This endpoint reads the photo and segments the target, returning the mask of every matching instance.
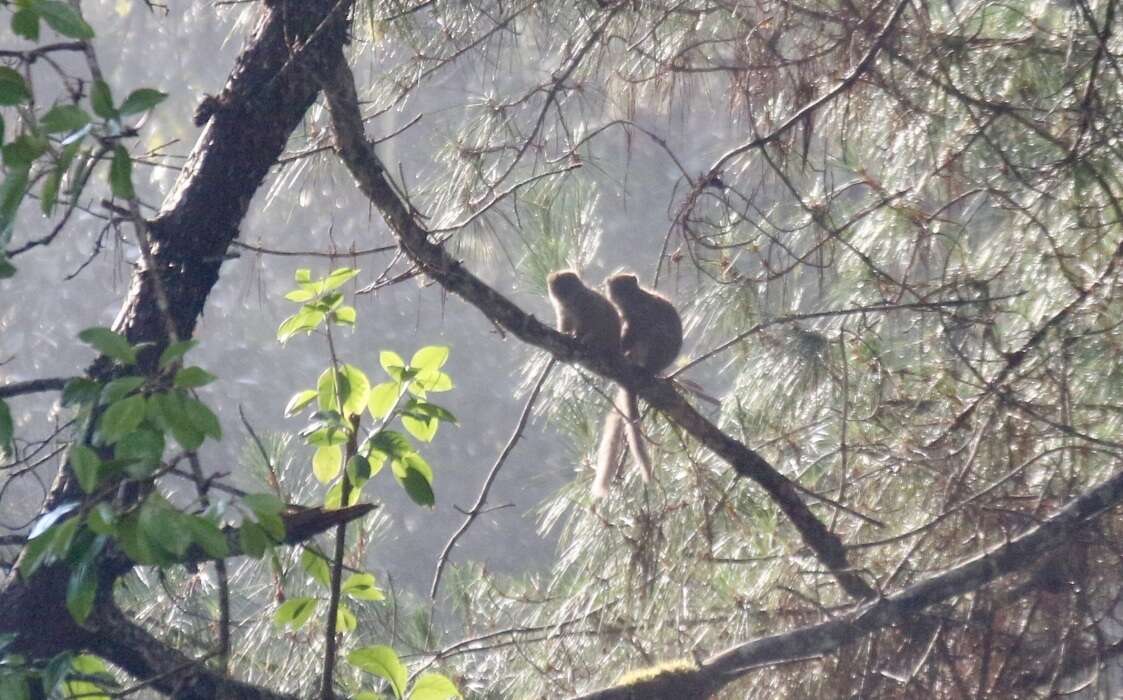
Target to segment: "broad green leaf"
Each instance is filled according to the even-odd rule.
[[[53,106],[40,120],[40,124],[46,133],[71,132],[82,128],[90,122],[90,117],[85,111],[76,105],[67,104]]]
[[[258,523],[269,538],[271,543],[279,543],[283,541],[285,536],[285,525],[283,520],[280,515],[263,512],[255,512]]]
[[[328,276],[323,279],[323,287],[321,293],[333,290],[341,286],[354,277],[359,273],[359,269],[343,268],[339,268],[331,272]]]
[[[37,135],[33,133],[24,133],[13,141],[3,146],[3,155],[4,165],[15,174],[20,171],[25,175],[33,162],[47,150],[48,144],[45,135]]]
[[[407,671],[396,653],[391,647],[383,645],[376,645],[356,649],[348,655],[348,662],[360,669],[378,676],[388,681],[397,698],[403,697],[407,679]]]
[[[393,378],[394,374],[391,372],[391,368],[402,368],[406,367],[405,361],[395,352],[387,350],[382,350],[379,355],[380,363],[384,370],[388,372]]]
[[[286,406],[284,414],[287,418],[300,412],[318,396],[318,391],[310,389],[299,392],[292,397]]]
[[[159,358],[159,368],[164,369],[184,356],[186,352],[198,345],[198,341],[193,339],[189,339],[171,344],[164,349]]]
[[[294,278],[297,283],[302,285],[311,281],[311,271],[307,268],[300,268],[295,271]]]
[[[31,93],[21,75],[15,70],[5,66],[0,66],[0,106],[11,106],[25,102],[31,97]]]
[[[359,453],[349,458],[346,468],[348,478],[353,485],[357,488],[361,488],[370,478],[372,474],[371,464],[367,458]]]
[[[116,197],[128,200],[136,196],[132,181],[132,161],[126,149],[118,144],[114,149],[114,153],[109,170],[109,178],[112,194]]]
[[[313,457],[313,473],[321,483],[327,484],[337,477],[342,467],[342,449],[338,446],[325,446],[317,449]]]
[[[243,553],[255,559],[260,559],[271,544],[270,540],[264,529],[256,523],[248,521],[243,523],[239,533],[240,542]]]
[[[130,375],[110,381],[101,391],[101,400],[105,403],[113,403],[125,397],[144,385],[146,379],[140,376]]]
[[[435,496],[431,486],[432,474],[428,466],[420,456],[415,454],[410,454],[399,460],[394,460],[390,463],[395,477],[412,500],[419,505],[426,507],[432,507],[435,502]]]
[[[94,327],[83,330],[78,334],[78,338],[102,354],[110,357],[127,365],[136,363],[136,353],[123,336],[103,327]]]
[[[94,505],[87,517],[86,523],[92,532],[101,535],[112,535],[115,531],[117,517],[111,506],[106,501],[101,501]]]
[[[409,365],[413,368],[424,371],[437,371],[445,364],[448,358],[450,350],[447,346],[427,346],[418,350],[411,359]]]
[[[206,517],[189,515],[181,520],[185,527],[189,530],[192,541],[202,549],[207,555],[216,559],[224,558],[229,555],[229,546],[226,536],[218,526]]]
[[[157,564],[168,558],[167,554],[153,544],[143,533],[135,514],[125,516],[120,519],[115,530],[116,541],[130,559],[138,564],[147,565]]]
[[[347,441],[348,432],[340,426],[328,426],[316,429],[304,435],[306,441],[310,446],[321,447],[340,445]]]
[[[409,700],[446,700],[463,697],[451,680],[441,674],[429,672],[423,674],[414,682],[409,696]]]
[[[269,493],[251,493],[242,497],[243,503],[259,516],[264,515],[279,515],[284,511],[285,505],[281,499],[274,495]]]
[[[31,41],[37,41],[39,37],[39,16],[31,10],[26,8],[16,11],[13,15],[11,21],[11,27],[14,33]]]
[[[61,178],[66,169],[59,167],[54,167],[47,175],[40,190],[40,208],[42,213],[46,216],[51,216],[57,203],[58,195]]]
[[[138,524],[145,538],[179,558],[183,557],[192,543],[192,537],[188,528],[182,523],[188,517],[180,513],[159,494],[153,493],[145,500],[140,509]]]
[[[62,402],[63,406],[69,406],[90,403],[96,400],[101,390],[101,386],[98,382],[81,377],[77,377],[68,381],[64,387],[62,393]]]
[[[97,570],[93,561],[83,561],[70,572],[66,595],[66,606],[74,620],[79,624],[84,623],[92,609],[97,587]]]
[[[128,95],[119,108],[119,112],[121,116],[125,116],[146,111],[154,107],[166,99],[167,94],[154,89],[146,88],[142,88],[134,91]]]
[[[20,559],[19,570],[21,576],[25,579],[29,578],[41,565],[48,562],[52,557],[54,539],[58,533],[58,528],[49,528],[36,537],[30,538],[24,548],[24,552]]]
[[[216,440],[221,440],[222,432],[218,418],[206,405],[190,396],[185,396],[182,400],[183,409],[188,419],[197,431]]]
[[[349,392],[349,384],[329,367],[321,373],[317,382],[318,399],[317,404],[320,411],[339,411],[339,399],[341,395],[345,401]]]
[[[345,415],[351,416],[361,413],[367,405],[370,392],[370,383],[365,373],[355,366],[347,364],[341,367],[340,371],[349,390],[346,395],[343,408]],[[344,386],[342,380],[339,385]]]
[[[326,509],[331,510],[335,510],[344,507],[349,507],[357,503],[361,494],[361,489],[353,486],[348,493],[347,504],[342,504],[342,495],[344,480],[340,480],[331,486],[325,495],[323,504]]]
[[[15,275],[17,270],[15,266],[11,264],[9,257],[2,251],[0,251],[0,280],[10,278]],[[2,238],[3,230],[2,221],[0,221],[0,238]]]
[[[303,303],[314,299],[317,295],[313,290],[303,289],[296,289],[285,294],[284,299],[298,303]]]
[[[28,168],[10,170],[4,180],[0,185],[0,243],[5,243],[10,239],[10,235],[18,209],[27,191],[28,179]],[[13,268],[6,255],[3,255],[8,268]],[[5,158],[7,158],[8,146],[4,147]],[[11,277],[9,273],[4,277]]]
[[[453,389],[454,385],[450,376],[444,372],[436,371],[423,371],[417,375],[411,388],[417,387],[424,391],[437,393],[449,391]]]
[[[294,335],[301,332],[310,333],[321,325],[326,315],[321,311],[306,308],[302,309],[282,322],[277,332],[277,340],[283,344]]]
[[[99,427],[102,436],[106,443],[111,444],[138,427],[145,416],[146,406],[145,397],[138,395],[133,395],[120,400],[110,405],[102,416]]]
[[[86,493],[91,493],[95,490],[98,483],[99,471],[101,460],[93,450],[84,445],[75,445],[70,449],[69,462],[81,488]]]
[[[368,408],[374,420],[381,420],[390,414],[399,399],[400,391],[400,385],[395,382],[383,382],[373,387],[370,391],[368,401]]]
[[[217,379],[214,375],[199,367],[192,366],[180,369],[176,374],[172,385],[179,388],[195,388],[203,386],[212,382]]]
[[[315,612],[318,603],[316,599],[308,597],[289,598],[279,606],[274,615],[274,623],[279,627],[289,626],[295,630],[304,626]]]
[[[376,585],[374,576],[368,573],[355,573],[342,582],[341,592],[350,597],[358,600],[379,601],[385,598],[384,594]]]
[[[355,616],[346,605],[340,603],[337,609],[336,628],[338,632],[347,633],[354,631],[357,626],[357,620]]]
[[[396,459],[415,451],[407,438],[400,433],[390,430],[382,430],[369,438],[366,444],[367,448]]]
[[[108,119],[117,116],[117,112],[113,105],[112,95],[108,84],[101,80],[93,82],[91,89],[90,97],[92,109],[96,115],[104,119]]]
[[[78,11],[68,4],[59,0],[32,0],[32,9],[53,29],[60,34],[76,39],[85,40],[92,39],[95,35],[93,29],[81,16]]]
[[[146,427],[142,427],[123,436],[114,446],[114,458],[129,463],[125,470],[134,478],[143,478],[150,475],[160,463],[165,447],[165,439],[163,433]]]
[[[14,424],[10,409],[5,401],[0,400],[0,455],[6,455],[11,453],[13,447],[14,429]]]
[[[355,308],[351,306],[342,306],[331,312],[331,320],[338,325],[347,326],[355,326],[357,315]]]
[[[317,582],[325,587],[329,587],[331,578],[330,568],[326,559],[322,556],[307,548],[302,552],[300,561],[302,568]]]
[[[408,410],[402,416],[402,425],[413,437],[423,442],[431,442],[437,432],[439,425],[439,420],[434,417],[428,416],[416,411]]]
[[[202,431],[195,427],[194,423],[186,413],[182,396],[176,391],[150,395],[148,404],[150,411],[154,416],[161,427],[171,433],[177,442],[186,450],[193,451],[201,445],[205,437]]]

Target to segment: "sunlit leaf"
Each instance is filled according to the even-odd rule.
[[[452,681],[445,676],[437,673],[427,672],[418,677],[413,685],[409,696],[410,700],[446,700],[463,697]]]
[[[356,649],[347,656],[349,663],[360,669],[378,676],[388,681],[397,698],[403,698],[407,677],[407,671],[396,653],[391,647],[383,645],[376,645]]]
[[[134,364],[136,360],[136,354],[134,350],[123,336],[103,327],[93,327],[83,330],[78,334],[78,338],[85,343],[90,345],[100,353],[126,364]]]
[[[313,457],[313,473],[321,483],[329,483],[337,477],[342,467],[342,449],[338,446],[325,446],[317,449]]]
[[[129,115],[146,111],[156,106],[166,98],[167,94],[154,89],[146,88],[141,88],[130,93],[119,107],[119,112],[121,116]]]

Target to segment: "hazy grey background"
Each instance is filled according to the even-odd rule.
[[[447,344],[453,349],[447,368],[457,388],[435,398],[460,417],[460,428],[442,429],[435,443],[421,450],[436,470],[437,508],[432,513],[413,505],[386,472],[364,490],[366,497],[381,502],[394,527],[373,549],[371,565],[414,587],[428,586],[438,551],[463,518],[452,505],[471,506],[484,476],[511,433],[525,399],[512,395],[531,352],[516,340],[502,338],[478,311],[432,286],[409,282],[353,299],[359,313],[357,329],[340,342],[340,354],[379,381],[378,350],[392,349],[407,357],[424,344]],[[387,255],[337,260],[262,256],[240,250],[240,258],[226,262],[195,335],[202,342],[191,359],[221,377],[201,394],[219,411],[226,439],[203,450],[204,462],[210,469],[235,470],[248,438],[236,414],[239,404],[259,432],[298,431],[302,421],[282,418],[282,409],[293,392],[311,386],[326,363],[322,337],[298,337],[282,348],[275,340],[275,328],[296,307],[282,298],[297,267],[310,267],[316,275],[342,265],[362,267],[361,283],[383,268]],[[73,280],[64,280],[90,258],[103,223],[80,215],[52,245],[17,257],[18,275],[0,283],[0,362],[0,383],[80,373],[94,355],[74,338],[83,327],[111,324],[126,292],[135,246],[105,238],[103,251]],[[169,16],[148,13],[140,3],[87,2],[82,5],[98,33],[98,56],[119,100],[136,87],[154,87],[171,95],[144,124],[136,151],[171,142],[163,151],[186,157],[198,133],[190,116],[203,94],[219,92],[247,31],[243,8],[216,8],[204,3],[171,3]],[[241,241],[284,250],[329,250],[329,236],[339,249],[374,247],[391,242],[383,224],[328,155],[298,173],[282,169],[257,196],[242,228]],[[630,146],[619,132],[596,149],[601,160],[578,175],[595,182],[598,199],[595,225],[604,228],[596,262],[586,273],[594,279],[624,264],[649,275],[668,225],[668,208],[679,173],[665,155],[636,138]],[[537,535],[532,511],[542,499],[572,477],[576,456],[542,418],[531,423],[492,491],[490,505],[515,504],[480,518],[454,554],[455,561],[473,558],[511,572],[543,565],[553,553],[553,543]],[[471,116],[464,107],[488,91],[498,74],[468,63],[420,87],[400,112],[383,117],[370,132],[375,137],[422,113],[421,122],[378,150],[391,167],[400,162],[412,190],[442,175],[431,155]],[[729,133],[715,133],[713,112],[723,101],[693,96],[690,113],[640,114],[633,118],[664,137],[692,172],[702,172]],[[517,240],[509,240],[485,260],[468,260],[474,270],[539,318],[553,318],[539,291],[516,284],[510,265],[524,256]],[[12,400],[19,437],[35,438],[50,432],[53,396],[39,395]],[[158,208],[178,173],[168,168],[136,167],[135,179],[144,202]],[[28,478],[0,501],[3,524],[25,520],[36,486]],[[32,201],[23,206],[13,244],[42,235],[51,228]],[[533,47],[524,49],[526,60],[509,63],[529,72],[553,70],[536,64]],[[28,46],[0,27],[0,46]]]

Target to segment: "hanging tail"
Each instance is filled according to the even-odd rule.
[[[607,414],[603,425],[598,449],[595,475],[592,487],[593,498],[601,498],[607,495],[610,484],[616,476],[623,452],[626,405],[626,396],[623,390],[620,390]]]
[[[645,482],[650,481],[653,475],[653,467],[642,432],[638,400],[635,394],[621,390],[617,400],[624,399],[624,429],[629,450],[640,468],[642,477]]]

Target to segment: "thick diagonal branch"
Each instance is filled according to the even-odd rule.
[[[411,210],[385,178],[382,165],[366,139],[351,70],[345,63],[339,63],[333,72],[324,74],[324,92],[330,108],[337,150],[362,191],[379,210],[409,256],[428,276],[484,313],[492,321],[525,342],[548,351],[560,360],[576,362],[634,391],[734,467],[737,473],[759,483],[793,523],[804,541],[850,596],[864,600],[875,596],[874,590],[850,568],[841,541],[808,509],[792,483],[757,453],[730,437],[694,409],[674,389],[670,382],[656,379],[624,363],[621,359],[593,354],[569,338],[544,325],[466,269],[441,246],[430,242],[426,229],[411,215]]]

